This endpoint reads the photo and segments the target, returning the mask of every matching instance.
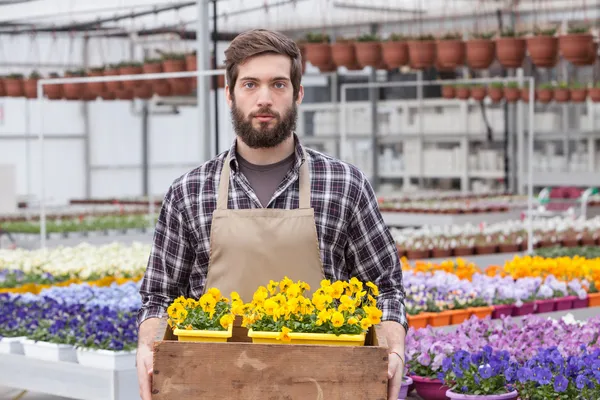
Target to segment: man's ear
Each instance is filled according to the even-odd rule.
[[[298,96],[296,100],[297,105],[300,105],[302,102],[304,95],[304,89],[302,85],[300,85],[298,93]]]
[[[232,107],[233,101],[232,95],[231,95],[230,91],[230,87],[231,86],[227,85],[225,87],[225,94],[227,103],[230,108]]]

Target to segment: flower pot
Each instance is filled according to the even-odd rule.
[[[156,83],[153,83],[152,86],[153,91],[158,95],[164,97],[170,96],[172,94],[171,91],[171,87],[168,82],[164,81],[156,81]]]
[[[223,331],[205,330],[197,330],[175,329],[173,330],[173,334],[178,337],[178,341],[185,342],[227,342],[228,338],[232,337],[232,332],[233,324],[231,324],[228,330]]]
[[[185,56],[186,71],[196,71],[197,69],[197,58],[196,54],[190,53]]]
[[[451,313],[448,311],[444,311],[436,313],[431,313],[429,320],[429,325],[433,326],[434,327],[438,327],[447,326],[451,324]]]
[[[566,296],[568,297],[558,298],[556,301],[556,305],[555,310],[558,311],[562,311],[569,310],[573,308],[573,301],[578,298],[575,296]]]
[[[452,256],[452,249],[450,248],[434,248],[431,253],[432,258],[448,258]]]
[[[381,64],[382,60],[382,56],[381,45],[379,41],[373,41],[371,42],[355,42],[354,44],[356,56],[356,60],[359,66],[364,67],[377,67]]]
[[[248,332],[248,337],[252,338],[252,343],[263,344],[303,344],[316,345],[339,346],[364,346],[366,336],[364,333],[355,335],[344,334],[340,335],[319,333],[304,333],[292,332],[288,333],[291,340],[289,341],[284,341],[277,339],[279,332],[267,332],[253,331],[251,328]]]
[[[23,344],[22,343],[27,337],[22,336],[20,337],[2,337],[0,340],[0,353],[5,354],[24,354]]]
[[[512,316],[522,316],[532,314],[534,313],[536,305],[534,301],[529,303],[525,303],[520,307],[514,306],[513,310],[512,311]]]
[[[167,73],[175,72],[182,72],[186,70],[186,59],[165,59],[162,63],[163,71]],[[167,78],[166,81],[171,84],[184,83],[184,84],[191,80],[191,78]]]
[[[11,97],[22,97],[25,95],[24,88],[24,80],[21,78],[4,78],[4,85],[6,96]]]
[[[570,92],[570,97],[572,102],[576,102],[578,103],[585,102],[587,98],[588,92],[588,90],[584,88],[580,88],[576,89],[571,89]]]
[[[4,85],[4,78],[0,77],[0,97],[4,97],[6,95]]]
[[[78,363],[83,366],[116,371],[136,369],[135,368],[136,351],[114,351],[94,349],[78,348],[77,347],[76,352]]]
[[[329,67],[332,63],[332,56],[331,47],[329,43],[305,43],[306,52],[306,56],[308,61],[313,65],[318,68],[322,70],[323,67]]]
[[[28,79],[24,80],[24,93],[26,98],[33,99],[37,98],[37,87],[38,79]]]
[[[409,388],[413,383],[413,382],[412,378],[408,376],[404,376],[398,398],[400,400],[404,400],[408,397]]]
[[[504,95],[504,93],[503,88],[495,87],[491,87],[489,88],[488,89],[488,93],[490,98],[494,103],[498,103],[503,99]]]
[[[431,67],[435,63],[436,55],[436,45],[435,41],[431,40],[417,41],[419,40],[412,40],[408,41],[408,45],[410,62],[411,67],[415,69],[425,69]]]
[[[91,95],[94,95],[94,97],[99,97],[106,89],[106,84],[103,82],[88,82],[87,85],[87,93]],[[94,77],[98,77],[103,76],[103,72],[101,71],[90,71],[87,76]]]
[[[134,96],[134,92],[133,89],[122,89],[115,92],[116,98],[116,99],[121,100],[133,100]]]
[[[586,296],[584,299],[582,299],[576,296],[574,296],[572,308],[575,309],[587,308],[589,304],[589,297]]]
[[[599,307],[600,305],[600,293],[588,293],[588,306],[591,307]]]
[[[506,393],[502,394],[484,395],[472,395],[456,393],[451,390],[447,390],[446,394],[450,399],[461,400],[509,400],[516,399],[519,395],[517,391],[513,391]]]
[[[491,317],[493,312],[494,308],[490,306],[483,306],[481,307],[471,307],[467,309],[469,311],[470,315],[473,315],[480,319],[484,319],[488,317]]]
[[[500,244],[498,245],[498,249],[500,253],[509,253],[518,252],[519,250],[519,245],[515,243],[512,243],[508,244]]]
[[[494,309],[492,313],[492,319],[501,319],[502,317],[511,316],[515,307],[513,304],[500,304],[498,305],[494,305],[493,307]]]
[[[521,91],[519,88],[511,87],[504,87],[503,90],[504,96],[507,101],[507,102],[512,103],[517,102],[521,97]]]
[[[457,88],[456,89],[456,96],[457,98],[462,100],[466,100],[470,98],[470,88],[466,87],[459,87]]]
[[[463,309],[459,310],[455,310],[447,311],[450,313],[451,317],[450,324],[453,325],[457,325],[462,323],[470,318],[470,313],[468,309]]]
[[[429,400],[445,400],[449,398],[445,394],[449,389],[441,380],[422,377],[413,375],[411,377],[414,383],[416,392],[421,398]]]
[[[466,50],[464,41],[460,40],[438,40],[436,43],[437,63],[441,69],[453,69],[464,64]]]
[[[497,251],[497,245],[486,244],[484,245],[476,245],[475,248],[475,253],[479,255],[491,254],[495,254]]]
[[[406,253],[406,257],[411,260],[423,259],[427,259],[430,255],[430,250],[421,249],[419,250],[407,250]]]
[[[507,68],[519,68],[522,66],[526,53],[526,41],[522,38],[498,38],[496,41],[496,56],[501,65]]]
[[[137,75],[143,73],[143,68],[140,66],[128,66],[124,67],[120,67],[119,70],[120,75]],[[125,89],[129,89],[133,90],[143,84],[143,80],[133,80],[129,81],[123,81],[122,84]]]
[[[530,91],[528,87],[521,89],[521,98],[525,103],[529,102],[530,98]],[[534,92],[534,97],[538,97],[535,94],[535,89]]]
[[[75,349],[72,345],[59,344],[26,339],[22,341],[25,356],[32,358],[49,361],[60,362],[58,361],[67,362],[77,362],[77,357]]]
[[[432,313],[422,312],[422,313],[415,315],[407,315],[409,327],[416,329],[426,328],[428,326],[430,317],[431,317]]]
[[[590,51],[593,45],[593,36],[588,33],[583,33],[581,34],[570,34],[559,36],[559,47],[561,55],[575,66],[589,65]]]
[[[474,100],[478,101],[482,101],[485,97],[487,92],[486,88],[482,86],[477,86],[479,87],[472,87],[471,90],[471,96]]]
[[[527,49],[533,64],[539,67],[549,68],[555,66],[558,61],[558,37],[540,35],[529,38],[526,39]]]
[[[552,89],[536,89],[536,98],[539,102],[543,103],[547,103],[551,102],[554,96],[554,90]]]
[[[561,241],[562,246],[567,247],[575,247],[579,246],[579,240],[575,237],[568,237],[570,238],[566,238]]]
[[[151,86],[146,84],[142,84],[144,85],[139,86],[134,89],[134,97],[136,98],[145,99],[149,99],[153,96],[153,91]]]
[[[123,88],[122,82],[118,81],[107,81],[109,82],[105,82],[106,90],[111,92],[115,92]],[[106,69],[103,73],[104,76],[115,76],[120,75],[119,70],[117,69]]]
[[[447,85],[443,86],[442,87],[442,97],[446,99],[454,99],[456,96],[456,91],[455,87]]]
[[[67,100],[82,100],[86,92],[87,88],[87,83],[65,83],[63,87],[64,95]],[[81,77],[66,72],[65,77],[68,78],[77,78]],[[85,76],[80,76],[83,77]]]
[[[409,56],[407,43],[402,41],[387,41],[381,43],[382,55],[383,62],[391,69],[394,69],[407,64],[409,60]]]
[[[474,254],[474,248],[468,247],[456,247],[453,252],[454,256],[460,257],[472,255]]]
[[[472,39],[466,42],[466,54],[467,64],[474,69],[486,69],[493,63],[495,56],[495,45],[494,41],[486,39]]]
[[[570,90],[566,88],[555,88],[554,91],[554,100],[557,102],[568,102],[570,99]]]
[[[536,307],[535,313],[537,314],[542,313],[547,313],[555,311],[556,305],[556,300],[554,299],[545,299],[541,300],[537,300],[535,301]]]
[[[344,67],[351,68],[358,65],[356,57],[356,50],[352,42],[339,42],[331,45],[331,52],[333,63],[338,67]]]

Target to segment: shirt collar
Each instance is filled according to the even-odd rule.
[[[294,131],[293,135],[295,143],[295,157],[294,170],[299,171],[300,167],[305,161],[304,150],[296,133]],[[239,162],[237,158],[237,138],[235,138],[229,151],[230,157],[230,167],[231,171],[238,172],[239,170]]]

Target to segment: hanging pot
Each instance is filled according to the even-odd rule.
[[[132,65],[126,65],[128,66],[123,66],[119,68],[119,75],[135,75],[142,74],[143,70],[142,66]],[[132,90],[139,86],[143,84],[142,80],[132,80],[130,81],[123,81],[122,84],[124,89],[130,89]]]
[[[503,87],[494,87],[490,86],[487,90],[489,96],[492,101],[492,102],[497,103],[501,101],[503,99],[504,95]]]
[[[196,71],[197,69],[197,58],[196,54],[192,53],[188,54],[186,54],[185,59],[185,67],[186,71]]]
[[[321,67],[329,67],[332,62],[332,54],[331,47],[329,43],[305,43],[306,56],[307,60],[313,65],[321,70]]]
[[[389,69],[393,69],[398,68],[407,64],[409,60],[409,56],[407,43],[403,41],[394,41],[390,40],[381,43],[382,53],[382,58],[385,63]]]
[[[561,55],[575,66],[581,66],[589,64],[590,52],[593,48],[593,35],[586,33],[580,34],[570,34],[559,36],[559,47]]]
[[[599,102],[600,102],[600,87],[594,87],[589,89],[589,96],[592,101],[596,103]]]
[[[48,85],[44,85],[43,90],[44,94],[47,98],[51,100],[55,100],[62,99],[64,95],[64,85],[62,84],[46,84]],[[58,75],[54,74],[49,77],[50,79],[54,79],[59,78]]]
[[[107,90],[103,91],[105,92],[100,93],[100,96],[98,96],[104,100],[114,100],[116,99],[116,95],[115,92]]]
[[[570,98],[572,102],[580,103],[586,101],[588,93],[588,90],[585,88],[573,88],[571,89],[570,90]]]
[[[354,46],[352,42],[338,42],[331,45],[331,51],[333,63],[338,67],[351,67],[359,65],[356,58],[356,51]]]
[[[107,92],[108,91],[115,92],[122,89],[123,87],[122,82],[120,81],[109,81],[105,82],[105,84]],[[103,75],[106,76],[116,76],[120,75],[120,73],[118,69],[113,67],[114,68],[109,68],[104,71]]]
[[[34,99],[37,98],[37,84],[39,79],[37,78],[31,78],[24,80],[24,89],[25,97],[30,99]]]
[[[456,88],[456,96],[458,99],[465,100],[469,99],[470,97],[471,92],[469,87],[464,86],[460,86]]]
[[[2,77],[0,77],[0,97],[4,97],[6,94],[4,84],[4,78]]]
[[[86,83],[64,83],[64,95],[67,100],[82,100],[84,96],[86,88]],[[79,77],[84,77],[84,75],[79,75],[67,72],[64,77],[70,77],[74,78]]]
[[[358,41],[354,43],[357,64],[362,67],[381,67],[382,56],[381,43],[378,41],[362,42]]]
[[[471,88],[471,96],[474,100],[478,101],[482,101],[485,97],[487,92],[486,87],[482,86],[475,86]]]
[[[143,99],[150,99],[153,94],[152,85],[143,84],[142,85],[137,87],[133,90],[135,99],[136,98]]]
[[[146,62],[142,67],[143,74],[158,74],[163,72],[162,62]],[[166,83],[166,79],[148,79],[142,81],[142,84],[147,86],[154,87],[154,84],[161,82]]]
[[[456,39],[458,40],[437,40],[436,43],[437,65],[443,70],[452,70],[459,66],[462,66],[464,63],[466,50],[464,41]]]
[[[521,38],[515,38],[508,37],[504,38],[498,38],[496,41],[496,56],[501,65],[506,68],[519,68],[522,66],[526,53],[526,41]]]
[[[544,103],[548,103],[552,101],[554,97],[554,89],[537,89],[536,92],[536,98],[539,102]]]
[[[504,87],[503,89],[503,93],[505,98],[509,103],[513,103],[518,101],[521,97],[521,91],[519,88],[515,87]]]
[[[454,86],[450,85],[445,85],[443,86],[442,87],[442,97],[446,99],[454,99],[456,96],[456,90]]]
[[[598,49],[599,45],[597,42],[593,42],[590,46],[589,53],[589,57],[585,65],[594,65],[598,57]]]
[[[186,62],[185,58],[173,58],[169,59],[164,59],[162,63],[163,68],[163,72],[168,73],[173,73],[186,71]],[[168,78],[165,80],[171,84],[178,82],[184,82],[191,78]]]
[[[530,99],[530,91],[528,87],[525,87],[520,90],[521,95],[521,99],[525,102],[528,103]],[[534,98],[537,99],[537,93],[535,89],[534,92]]]
[[[134,92],[133,89],[121,89],[115,93],[116,97],[116,99],[123,100],[133,100],[134,96]]]
[[[549,68],[554,67],[558,61],[558,38],[553,36],[539,35],[537,36],[531,37],[526,40],[527,47],[532,63],[538,67]]]
[[[425,69],[431,67],[435,63],[436,55],[436,45],[435,41],[431,40],[409,40],[408,44],[410,64],[413,69]]]
[[[87,85],[87,91],[90,95],[94,95],[95,97],[93,98],[100,96],[106,89],[106,84],[103,82],[88,82]],[[103,76],[103,71],[101,70],[90,70],[87,75],[90,77],[98,77]]]
[[[566,88],[555,88],[554,91],[554,100],[557,102],[563,103],[564,102],[568,102],[570,99],[570,89]]]
[[[23,78],[9,77],[4,77],[4,84],[6,96],[11,97],[24,97],[25,94],[24,89],[24,82]]]
[[[495,45],[494,41],[487,39],[472,39],[466,42],[466,54],[467,64],[474,69],[486,69],[493,63],[495,56]]]

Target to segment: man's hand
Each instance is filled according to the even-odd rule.
[[[137,367],[137,371],[139,386],[140,396],[142,400],[151,400],[152,373],[153,371],[153,352],[147,344],[139,344],[137,351],[136,359]]]
[[[405,339],[406,331],[402,325],[393,321],[382,321],[377,334],[383,337],[388,347],[389,360],[388,363],[388,400],[397,400],[400,392],[404,373],[405,343]]]

